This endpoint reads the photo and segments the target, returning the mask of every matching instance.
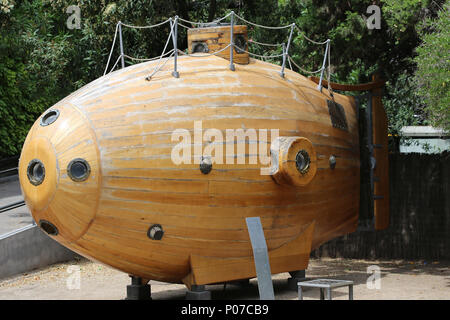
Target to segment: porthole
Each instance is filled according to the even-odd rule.
[[[67,173],[72,180],[78,182],[84,181],[89,177],[90,173],[90,167],[87,161],[83,159],[78,158],[73,160],[69,163],[69,164],[67,168]]]
[[[34,159],[29,162],[27,169],[27,176],[31,184],[37,186],[41,184],[45,178],[45,168],[43,163],[38,159]]]
[[[296,166],[298,171],[302,174],[304,174],[308,172],[310,164],[310,159],[309,154],[303,149],[299,151],[296,156]]]
[[[155,240],[161,240],[164,234],[164,232],[161,225],[157,224],[153,224],[149,229],[147,233],[147,235],[150,239]]]
[[[40,228],[44,230],[47,234],[54,236],[58,235],[58,229],[53,224],[46,220],[40,220],[39,223]]]
[[[59,116],[59,111],[56,109],[50,109],[52,110],[48,110],[41,118],[40,125],[43,126],[47,126],[55,122]]]

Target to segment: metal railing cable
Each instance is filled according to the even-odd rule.
[[[191,54],[184,54],[190,57],[206,57],[219,54],[220,53],[226,50],[226,49],[230,48],[231,44],[228,44],[228,45],[220,50],[212,52],[213,53],[206,53],[203,55],[198,55],[201,53]]]
[[[218,54],[230,48],[230,69],[234,72],[233,57],[233,51],[246,53],[251,56],[263,59],[263,60],[283,57],[280,75],[284,78],[284,69],[287,62],[292,71],[292,64],[299,70],[305,73],[312,74],[320,73],[320,81],[317,89],[322,90],[322,82],[324,74],[328,80],[328,88],[331,92],[330,84],[331,72],[331,60],[330,55],[331,47],[329,39],[322,42],[315,41],[311,39],[294,23],[283,26],[266,26],[249,21],[232,11],[225,16],[210,22],[199,22],[187,20],[177,16],[153,25],[141,26],[126,24],[119,21],[116,26],[113,42],[104,73],[104,76],[107,73],[116,41],[117,35],[119,32],[120,48],[120,54],[111,71],[115,69],[119,61],[122,60],[122,69],[124,66],[124,58],[136,61],[151,61],[158,60],[158,63],[151,74],[145,78],[148,80],[165,65],[170,58],[174,55],[174,70],[173,75],[178,77],[177,66],[177,59],[178,53],[192,57],[206,57]],[[193,29],[183,23],[190,24],[194,26],[206,27],[218,24],[229,17],[231,29],[230,36],[230,43],[225,47],[218,51],[200,55],[187,54],[181,51],[177,47],[177,27],[180,26],[187,29]],[[130,56],[124,53],[122,35],[122,26],[130,28],[141,29],[150,29],[164,25],[170,22],[170,32],[161,55],[153,58],[138,58]],[[252,39],[248,41],[248,44],[272,47],[278,47],[282,46],[283,50],[282,54],[263,55],[254,53],[239,47],[234,43],[233,28],[235,24],[234,17],[249,25],[270,30],[281,30],[290,29],[289,38],[287,44],[283,43],[278,43],[274,44],[256,41]],[[322,66],[319,70],[309,71],[297,64],[289,54],[289,49],[293,35],[294,29],[307,41],[317,45],[326,45]],[[170,38],[172,38],[174,47],[171,51],[166,52]],[[164,57],[166,59],[163,64],[160,63]]]
[[[120,61],[122,57],[122,55],[119,55],[119,56],[116,61],[115,63],[109,72],[111,72],[115,69],[118,64],[119,60]]]
[[[280,54],[267,56],[263,55],[256,54],[248,51],[240,47],[235,44],[233,44],[234,48],[236,48],[238,50],[248,54],[252,56],[263,58],[278,58],[283,56],[284,54],[285,53]]]
[[[168,57],[164,59],[166,59],[164,63],[161,65],[160,66],[158,61],[158,65],[150,75],[145,78],[148,81],[150,81],[153,76],[165,66],[170,59],[171,58],[173,57],[174,53],[173,51],[172,54]]]
[[[153,75],[163,67],[164,66],[159,67],[161,60],[165,54],[168,44],[173,35],[174,29],[175,26],[171,24],[171,30],[167,39],[162,53],[159,57],[158,61],[158,65],[155,67],[154,71],[150,75],[146,77],[146,81],[147,79],[149,81]],[[164,65],[168,62],[166,61],[173,55],[170,55],[165,62]],[[172,19],[171,17],[170,20]],[[174,50],[175,52],[175,47]]]
[[[141,26],[131,25],[123,23],[121,23],[123,26],[136,29],[149,29],[153,28],[158,27],[167,23],[170,21],[171,21],[172,18],[168,18],[168,19],[159,23],[152,25]]]
[[[279,47],[283,45],[282,43],[272,44],[265,43],[256,41],[252,39],[248,40],[249,45],[250,44],[254,44],[264,46],[275,47]]]
[[[315,41],[307,37],[301,29],[294,23],[295,28],[296,28],[300,35],[308,41],[314,44],[320,45],[324,45],[328,42],[328,38],[326,41],[320,42]]]
[[[234,16],[239,19],[243,21],[248,24],[258,27],[266,29],[277,30],[291,28],[293,24],[288,25],[284,26],[280,26],[276,27],[266,26],[254,23],[247,20],[240,16],[235,13],[234,12]]]
[[[106,67],[103,75],[105,75],[108,69],[108,68],[112,54],[115,44],[117,36],[118,28],[118,26],[120,25],[116,24],[116,28],[115,30],[114,37],[111,49],[109,55]]]
[[[322,66],[320,69],[314,71],[310,71],[303,68],[296,63],[295,62],[292,58],[291,56],[288,56],[290,63],[291,61],[293,65],[303,72],[311,74],[313,74],[321,72],[323,70]]]
[[[130,59],[130,60],[141,61],[153,61],[159,59],[159,56],[151,58],[138,58],[134,57],[124,54],[124,57]],[[172,49],[164,54],[163,53],[163,57],[168,55],[175,51],[175,49]]]
[[[189,23],[193,25],[211,25],[216,24],[224,20],[230,16],[234,12],[230,12],[230,13],[221,18],[214,20],[210,22],[196,22],[187,20],[180,17],[179,16],[179,20],[185,22],[185,23]]]

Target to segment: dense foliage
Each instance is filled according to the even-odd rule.
[[[27,132],[39,114],[56,102],[80,87],[103,75],[117,22],[121,21],[136,25],[154,24],[176,15],[191,21],[210,21],[233,10],[250,21],[265,25],[278,26],[295,22],[306,35],[316,41],[331,39],[332,80],[341,82],[354,83],[369,81],[372,73],[380,69],[388,82],[384,99],[389,116],[391,133],[397,133],[402,125],[420,124],[428,121],[440,125],[448,126],[448,29],[448,8],[442,9],[445,1],[415,0],[389,0],[371,1],[382,8],[381,29],[369,30],[366,25],[368,1],[356,0],[341,1],[319,0],[166,0],[97,0],[0,0],[0,157],[19,154]],[[123,29],[126,55],[142,58],[159,56],[169,33],[168,25],[159,28],[144,30]],[[322,63],[324,46],[311,44],[296,31],[289,53],[297,63],[307,70],[317,70]],[[266,43],[286,43],[289,30],[267,30],[249,27],[250,39]],[[67,23],[70,13],[65,12],[70,5],[78,5],[81,10],[81,29],[68,29]],[[258,54],[269,55],[281,52],[281,48],[251,45],[250,50]],[[182,50],[187,46],[185,29],[180,28],[179,45]],[[119,54],[117,45],[111,61],[116,61]],[[415,73],[417,81],[412,80]],[[279,59],[272,62],[280,63]]]
[[[428,115],[429,120],[435,127],[441,127],[450,132],[450,33],[450,6],[448,3],[445,8],[439,12],[439,17],[435,19],[426,19],[420,30],[423,42],[417,49],[418,56],[414,59],[417,64],[417,69],[415,78],[417,85],[417,94],[423,98],[426,105],[425,109]]]

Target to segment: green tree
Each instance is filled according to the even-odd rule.
[[[450,133],[450,47],[450,17],[449,13],[450,5],[448,2],[439,12],[438,17],[434,19],[430,18],[426,19],[423,24],[419,27],[422,43],[417,49],[417,57],[414,59],[417,64],[417,69],[415,76],[419,95],[422,96],[426,104],[426,108],[431,124],[436,127],[441,127]]]

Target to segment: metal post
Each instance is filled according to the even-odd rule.
[[[284,78],[284,72],[286,57],[286,48],[285,43],[282,43],[283,59],[282,65],[280,73],[280,76]]]
[[[320,79],[318,87],[317,87],[320,92],[322,92],[322,87],[323,76],[327,59],[330,42],[330,39],[327,39],[325,52],[323,62],[323,66],[322,64]]]
[[[172,73],[172,74],[175,78],[179,78],[179,74],[177,70],[177,58],[178,54],[177,43],[177,36],[178,16],[175,16],[175,20],[174,23],[170,22],[173,29],[172,35],[174,48],[174,70]]]
[[[231,15],[231,19],[230,26],[231,24],[230,33],[230,70],[235,71],[235,67],[233,63],[233,59],[234,41],[234,37],[233,33],[234,25],[234,11],[232,11],[230,17]]]
[[[349,285],[349,300],[353,300],[353,285],[351,285],[353,284]]]
[[[261,222],[260,217],[247,217],[246,222],[253,251],[254,261],[258,284],[259,295],[261,300],[275,300],[271,274],[269,258],[267,246]]]
[[[331,292],[331,288],[329,286],[327,289],[327,300],[332,300]]]
[[[119,40],[120,48],[121,62],[122,68],[125,68],[124,57],[124,52],[123,45],[122,34],[121,21],[118,22],[119,32]]]
[[[282,68],[280,73],[281,77],[284,77],[284,72],[286,61],[286,60],[292,37],[295,24],[292,24],[290,33],[288,41],[286,48],[284,48],[284,43],[283,46],[283,57]]]

